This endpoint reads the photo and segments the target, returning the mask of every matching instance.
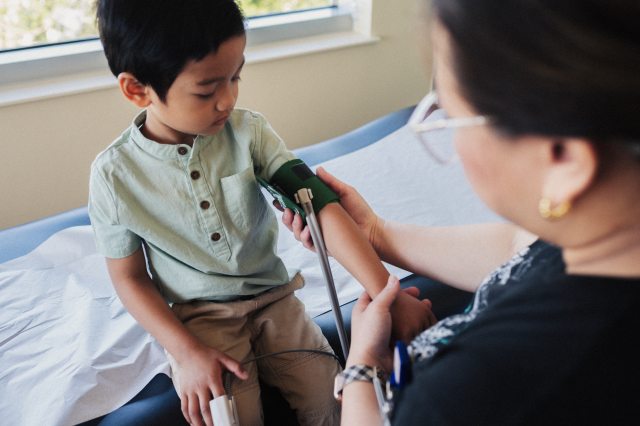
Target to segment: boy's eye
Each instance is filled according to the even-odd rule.
[[[239,75],[232,77],[232,81],[240,81],[241,79],[240,75]]]
[[[201,99],[207,99],[212,97],[214,93],[209,93],[207,94],[195,94],[195,96]]]

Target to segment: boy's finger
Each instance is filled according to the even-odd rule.
[[[197,396],[193,395],[188,398],[188,408],[190,424],[193,425],[201,426],[203,423]]]
[[[213,422],[209,404],[210,398],[206,395],[199,395],[199,399],[201,415],[204,422],[207,426],[213,426]]]
[[[272,202],[273,206],[277,209],[281,211],[285,211],[284,210],[282,206],[279,201],[274,199]]]
[[[417,287],[412,287],[403,288],[402,291],[411,296],[418,299],[420,291]]]
[[[291,210],[287,208],[285,208],[283,212],[282,219],[281,219],[283,224],[292,232],[292,228],[293,214]]]
[[[190,417],[188,407],[188,398],[186,394],[182,394],[180,397],[181,403],[181,410],[187,422],[190,424],[192,423]]]
[[[300,234],[300,239],[303,243],[303,246],[308,249],[314,249],[314,246],[312,238],[311,239],[310,229],[309,227],[305,227]]]
[[[303,223],[301,216],[297,214],[295,214],[292,223],[292,229],[294,233],[299,238],[301,231],[302,231]]]
[[[229,371],[242,380],[246,380],[249,376],[247,371],[243,369],[240,363],[229,357],[225,357],[220,360],[224,367]]]
[[[211,393],[214,398],[225,394],[225,391],[223,383],[224,370],[226,367],[224,362],[222,358],[218,358],[218,361],[221,365],[221,369],[219,373],[211,377],[211,380],[208,385],[209,389]]]

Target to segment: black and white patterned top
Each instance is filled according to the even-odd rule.
[[[640,326],[640,277],[624,278],[567,274],[560,249],[541,240],[519,253],[491,274],[480,287],[464,313],[445,318],[416,338],[408,347],[414,359],[411,382],[395,395],[393,421],[396,425],[600,425],[637,424],[640,417],[640,346],[636,341]]]
[[[502,265],[488,276],[479,287],[475,294],[472,302],[463,313],[445,318],[416,337],[408,347],[409,354],[416,362],[433,356],[442,345],[446,345],[452,337],[464,329],[482,312],[489,306],[489,296],[498,286],[515,285],[527,273],[533,264],[535,259],[545,247],[538,242],[533,245],[524,248],[508,261]]]

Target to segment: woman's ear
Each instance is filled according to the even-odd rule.
[[[139,82],[131,73],[126,72],[122,72],[117,77],[120,89],[124,96],[130,101],[140,108],[145,108],[151,103],[151,99],[149,95],[148,87]]]
[[[541,197],[549,200],[552,205],[560,205],[564,203],[572,204],[588,189],[595,178],[598,171],[599,162],[597,153],[593,144],[585,139],[573,138],[550,140],[545,146],[545,156],[548,160],[547,169],[543,179],[543,184]]]

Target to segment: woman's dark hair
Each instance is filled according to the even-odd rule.
[[[498,128],[512,135],[534,134],[563,137],[583,137],[596,142],[621,141],[640,142],[640,2],[628,0],[522,0],[506,1],[484,0],[434,0],[433,5],[436,17],[450,35],[454,72],[463,96],[479,113],[491,117]]]
[[[223,42],[231,38],[245,33],[244,18],[241,10],[234,0],[97,0],[97,21],[101,40],[110,69],[115,76],[123,72],[131,72],[143,85],[150,85],[164,102],[168,89],[189,60],[199,60],[218,49]]]

